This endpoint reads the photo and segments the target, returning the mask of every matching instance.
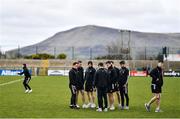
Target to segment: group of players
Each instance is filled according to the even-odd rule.
[[[121,109],[129,109],[129,105],[128,86],[128,81],[129,71],[126,67],[125,61],[121,61],[120,64],[120,68],[115,67],[113,61],[107,61],[105,64],[106,64],[106,68],[105,68],[104,63],[100,62],[98,65],[98,69],[96,70],[93,66],[93,62],[91,61],[88,62],[88,68],[84,71],[81,61],[75,62],[74,61],[72,69],[69,72],[69,87],[71,91],[71,95],[70,108],[74,109],[78,109],[81,107],[77,104],[78,102],[78,97],[81,92],[82,97],[82,101],[83,103],[82,108],[94,108],[96,107],[95,102],[95,97],[94,93],[97,89],[97,96],[98,102],[97,111],[101,112],[102,111],[115,110],[114,101],[114,94],[118,95],[117,96],[118,102],[118,107]],[[86,91],[87,92],[88,102],[86,105],[85,100],[85,92]],[[124,96],[126,100],[126,105],[124,105]],[[85,91],[84,90],[84,85],[85,87]],[[103,104],[104,101],[104,106]]]
[[[81,60],[73,63],[73,67],[72,68],[69,72],[69,87],[71,91],[71,95],[70,108],[75,109],[79,109],[80,107],[78,104],[78,97],[80,92],[82,96],[82,101],[83,103],[82,108],[89,108],[87,107],[93,108],[98,107],[97,111],[100,112],[104,111],[108,111],[108,109],[113,110],[115,110],[114,101],[114,94],[118,95],[117,96],[118,102],[118,107],[123,110],[124,109],[129,109],[128,83],[129,71],[126,67],[125,61],[121,61],[120,64],[120,68],[115,67],[113,61],[107,61],[105,64],[106,64],[106,68],[105,68],[104,63],[100,62],[98,65],[98,69],[96,70],[93,66],[93,62],[91,61],[88,62],[88,67],[85,71],[85,74],[84,71]],[[156,102],[157,106],[155,110],[155,112],[163,112],[160,108],[161,97],[163,82],[163,62],[159,62],[157,66],[149,74],[152,78],[151,86],[151,90],[153,94],[153,96],[148,103],[145,103],[145,109],[149,112],[150,112],[150,108],[152,103]],[[33,91],[32,90],[28,83],[31,79],[31,75],[26,65],[27,64],[23,64],[23,71],[18,75],[23,75],[23,73],[25,77],[23,83],[25,89],[25,93],[30,93]],[[95,105],[95,97],[94,93],[97,89],[97,92],[98,106]],[[88,100],[89,104],[85,104],[85,92],[86,91],[87,92]],[[126,100],[126,104],[124,107],[124,96]],[[85,91],[84,90],[84,85],[85,87]],[[103,104],[104,101],[104,106]]]

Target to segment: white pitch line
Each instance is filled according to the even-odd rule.
[[[8,83],[4,83],[0,84],[0,86],[8,85],[13,83],[18,82],[22,80],[24,80],[24,78],[22,78],[17,80],[6,82]],[[31,79],[35,77],[37,76],[33,76]]]
[[[17,79],[19,80],[9,81],[10,82],[0,84],[0,86],[2,86],[10,84],[21,81],[22,80],[24,79]]]

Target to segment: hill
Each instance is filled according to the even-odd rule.
[[[92,25],[88,25],[86,26],[76,27],[66,31],[59,32],[43,41],[33,45],[21,48],[19,52],[23,55],[28,55],[38,53],[45,53],[56,54],[56,55],[63,52],[64,53],[68,54],[68,58],[72,58],[74,54],[75,58],[89,58],[91,52],[92,57],[100,56],[105,55],[108,53],[107,46],[112,44],[116,44],[117,45],[121,48],[121,47],[126,48],[130,47],[131,51],[130,53],[132,58],[135,59],[139,59],[144,53],[146,48],[148,56],[153,56],[158,54],[158,53],[162,51],[162,47],[166,46],[175,48],[180,46],[180,33],[149,33],[133,31],[116,29],[112,28]],[[17,53],[17,49],[15,49],[7,52],[8,56],[12,56],[13,54]],[[175,53],[179,51],[175,49]]]

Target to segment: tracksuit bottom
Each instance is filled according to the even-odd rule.
[[[103,109],[108,107],[107,94],[107,88],[105,87],[97,87],[97,91],[98,103],[99,108]],[[104,105],[105,105],[103,108],[103,98],[104,100]]]
[[[28,89],[31,90],[30,86],[27,84],[29,83],[31,78],[27,77],[25,77],[23,83],[25,89],[28,90]]]
[[[75,86],[73,85],[69,85],[70,91],[71,89],[71,94],[70,105],[72,106],[76,106],[76,102],[77,90]]]
[[[121,106],[124,107],[124,96],[126,100],[126,106],[129,106],[129,102],[128,89],[128,85],[125,87],[121,86],[119,87],[120,91],[121,101]]]

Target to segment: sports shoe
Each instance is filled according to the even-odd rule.
[[[164,112],[162,110],[158,109],[156,109],[155,112]]]
[[[86,105],[86,108],[92,107],[90,106],[93,104],[89,103]]]
[[[29,93],[33,92],[32,91],[32,89],[27,92]]]
[[[91,108],[95,108],[96,106],[96,104],[92,103],[91,106]]]
[[[126,105],[124,109],[126,110],[129,110],[129,107],[127,106]]]
[[[118,104],[118,108],[121,109],[121,104]]]
[[[25,93],[28,93],[29,91],[30,90],[25,90]]]
[[[95,111],[99,112],[102,112],[102,108],[99,108]]]
[[[121,106],[121,110],[124,110],[124,106]]]
[[[104,112],[107,112],[108,110],[108,108],[106,108],[105,107]]]
[[[72,105],[68,106],[72,109],[74,108],[74,105]]]
[[[80,106],[79,108],[76,104],[73,108],[74,109],[80,109]]]
[[[150,112],[150,106],[146,103],[145,102],[145,107],[148,112]]]
[[[113,105],[109,108],[111,111],[115,110],[115,107]]]
[[[85,108],[87,108],[87,106],[88,105],[84,104],[82,106],[83,110]]]
[[[77,103],[75,107],[80,108],[80,107]]]

